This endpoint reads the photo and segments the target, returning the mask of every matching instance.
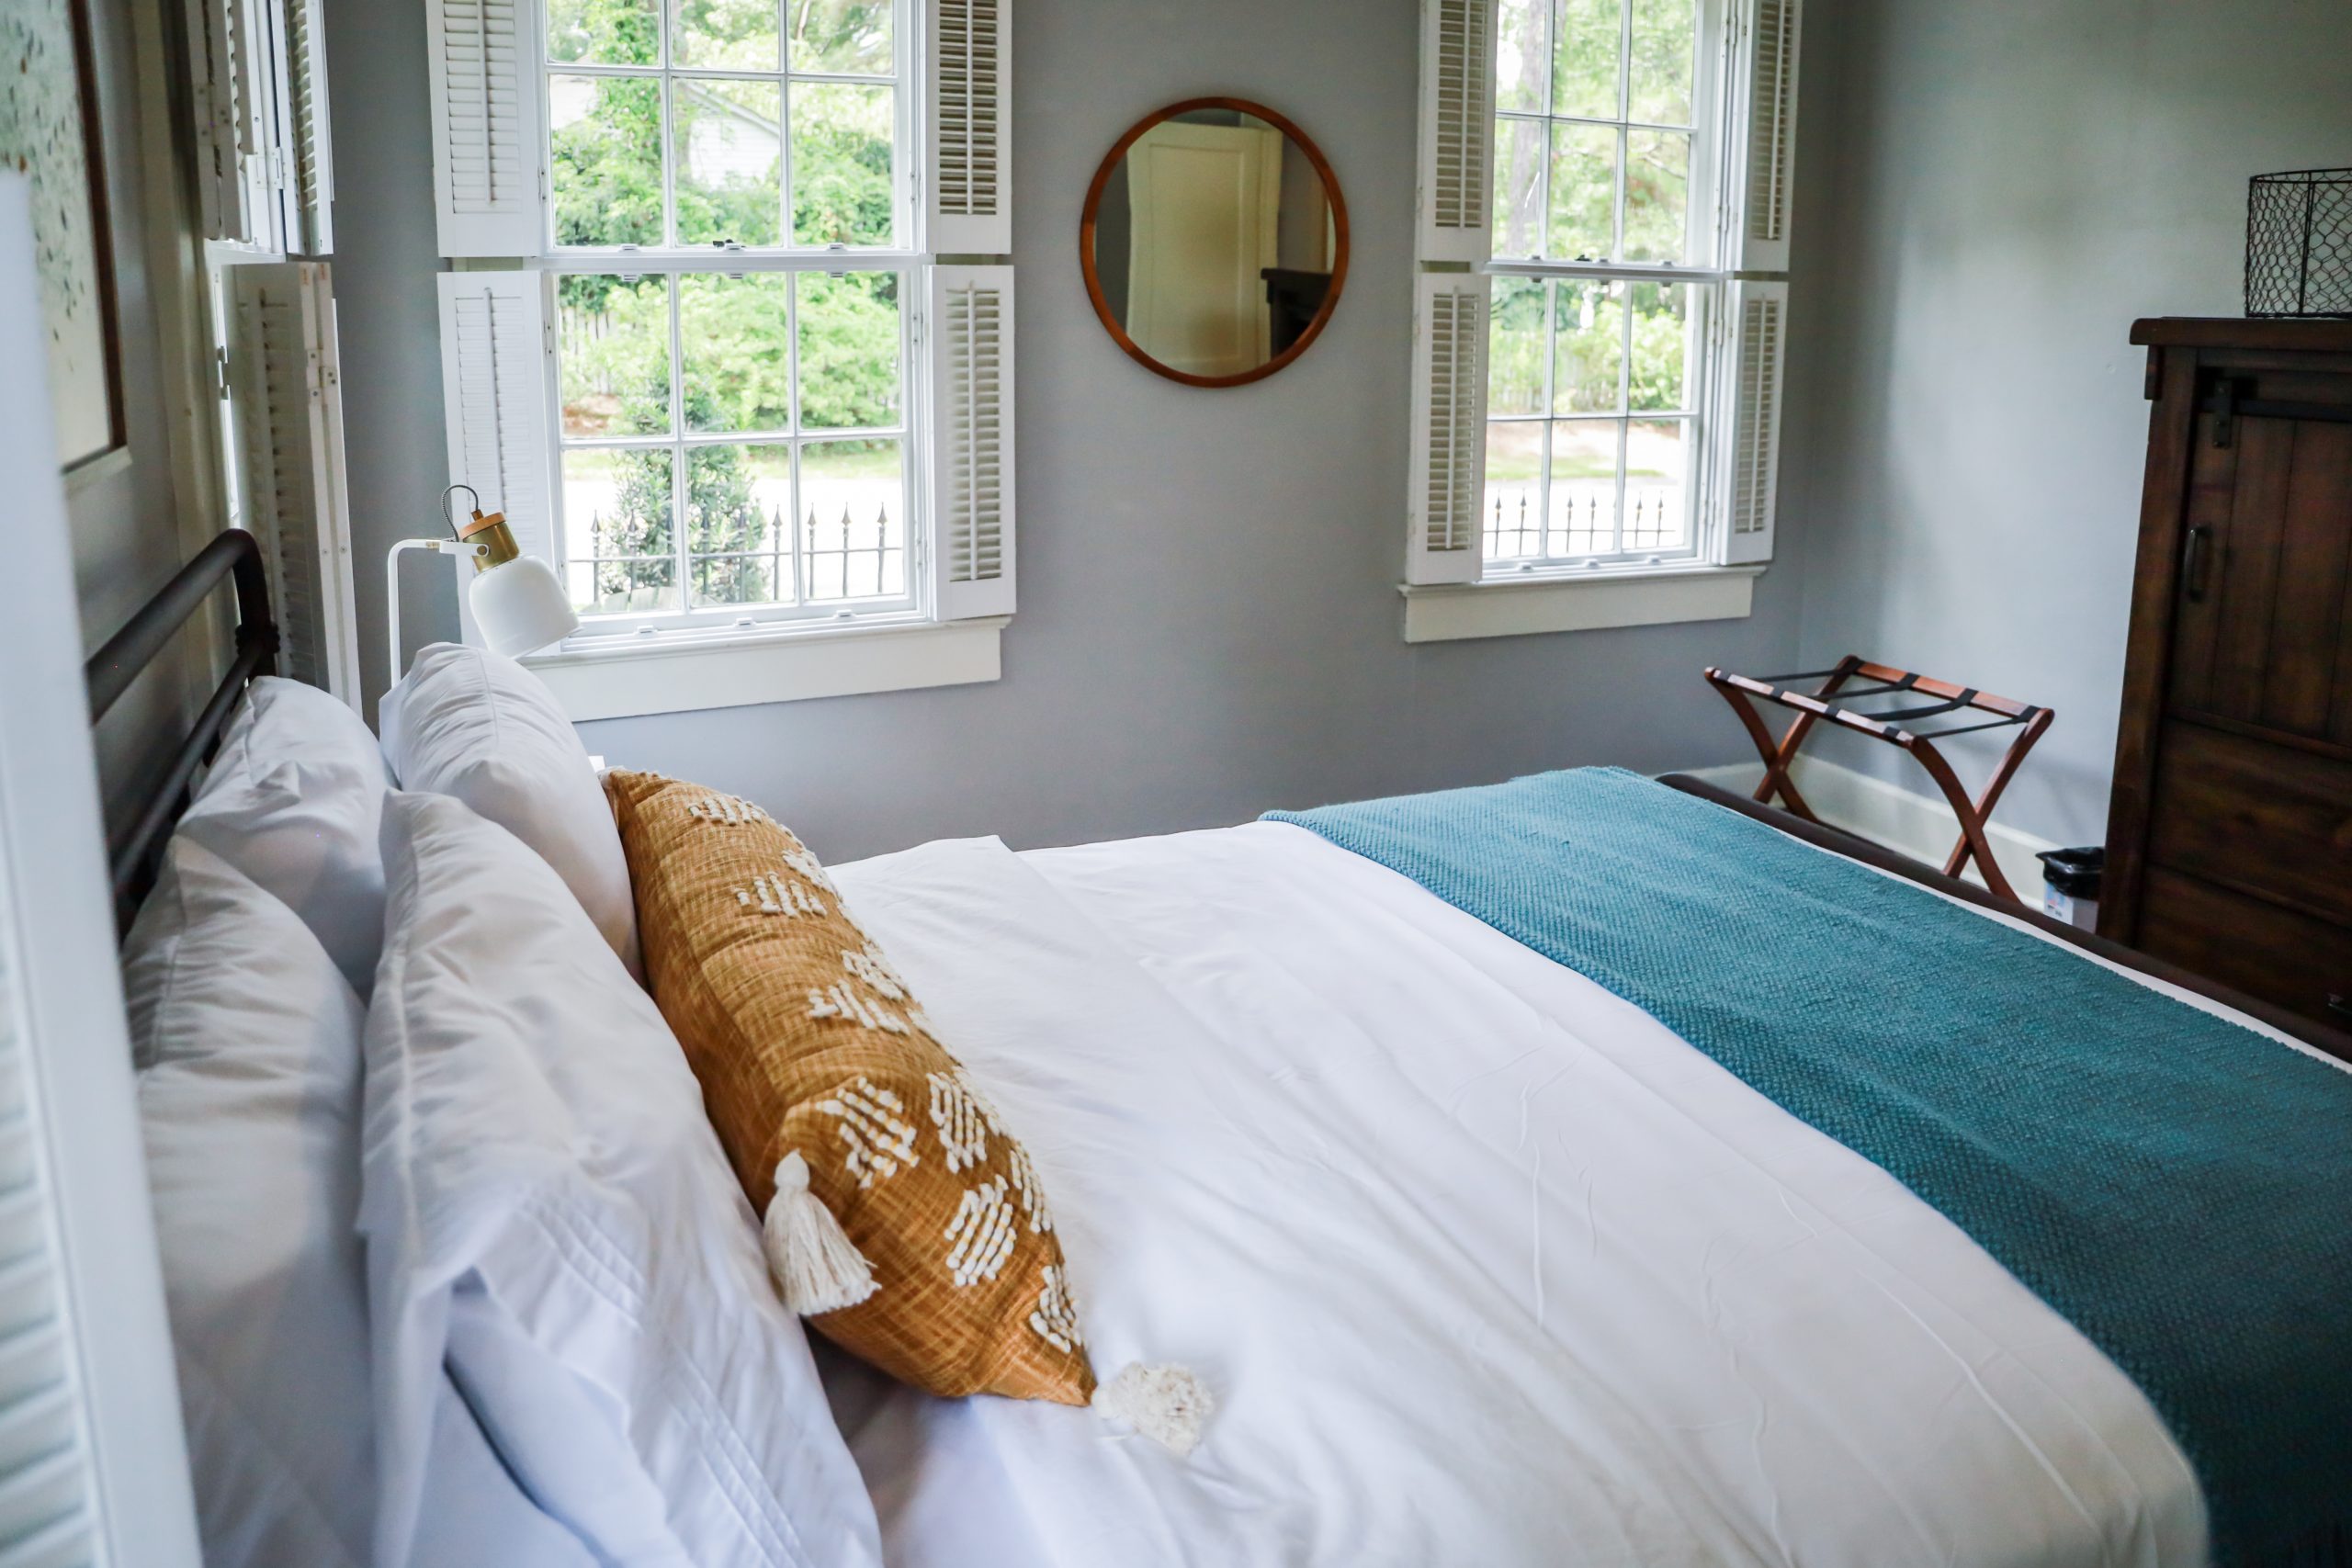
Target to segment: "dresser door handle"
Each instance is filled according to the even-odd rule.
[[[2343,995],[2332,994],[2327,998],[2327,1007],[2330,1011],[2347,1020],[2352,1020],[2352,998]]]
[[[2202,603],[2206,597],[2210,547],[2213,530],[2210,525],[2195,525],[2188,530],[2184,551],[2183,572],[2186,597],[2192,603]]]

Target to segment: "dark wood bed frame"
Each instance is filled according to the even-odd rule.
[[[125,931],[155,877],[163,847],[190,800],[198,770],[210,761],[250,680],[275,671],[279,636],[272,616],[262,555],[254,536],[232,528],[216,537],[89,659],[85,671],[93,725],[104,716],[225,580],[233,581],[238,613],[230,667],[160,775],[124,822],[108,832],[107,852],[119,931]],[[2342,1060],[2352,1062],[2352,1036],[2232,990],[2114,942],[2075,929],[1860,838],[1806,820],[1684,774],[1668,774],[1659,783],[1745,816],[1799,840],[1921,884],[1977,907],[2029,922],[2085,951],[2234,1008]]]

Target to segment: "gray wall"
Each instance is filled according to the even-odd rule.
[[[591,750],[758,798],[833,857],[875,852],[940,835],[995,832],[1025,846],[1234,822],[1272,807],[1488,780],[1546,766],[1606,761],[1650,770],[1735,760],[1745,741],[1697,673],[1710,660],[1782,669],[1796,649],[1797,581],[1784,568],[1762,579],[1749,621],[1409,648],[1399,638],[1414,178],[1415,0],[1020,0],[1014,10],[1016,258],[1023,267],[1019,321],[1021,612],[1004,637],[1005,679],[990,685],[610,722],[587,728]],[[1330,157],[1350,204],[1357,248],[1346,294],[1327,333],[1294,367],[1250,388],[1203,393],[1153,377],[1119,353],[1087,304],[1075,250],[1081,198],[1102,153],[1135,118],[1166,102],[1212,93],[1259,98],[1295,118]],[[436,357],[423,7],[380,0],[328,0],[338,175],[336,274],[358,559],[375,561],[392,539],[430,530],[446,466]],[[379,573],[360,571],[363,647],[381,647]]]
[[[1803,511],[1793,558],[1804,578],[1803,644],[1808,667],[1858,650],[2056,707],[2058,718],[1999,817],[2053,840],[2088,844],[2103,838],[2146,432],[2142,354],[2126,344],[2132,321],[2149,314],[2239,314],[2246,176],[2266,170],[2352,164],[2352,4],[2345,0],[1818,0],[1807,18],[1804,137],[1814,160],[1792,332],[1808,350],[1792,412],[1783,512]],[[1920,787],[1888,749],[1833,737],[1827,750]]]

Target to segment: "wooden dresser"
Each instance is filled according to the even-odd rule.
[[[2104,934],[2339,1028],[2352,1025],[2352,322],[2165,319],[2137,322],[2131,340],[2148,348],[2148,395],[2154,400],[2099,930]]]

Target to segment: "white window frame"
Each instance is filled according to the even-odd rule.
[[[888,77],[793,70],[782,34],[778,66],[771,70],[684,66],[670,60],[674,7],[662,4],[657,62],[647,66],[560,62],[548,57],[543,0],[534,0],[543,200],[540,205],[542,250],[529,264],[554,276],[616,276],[668,278],[669,364],[673,396],[668,435],[575,439],[561,430],[562,335],[560,321],[550,337],[548,380],[550,562],[562,576],[571,563],[574,523],[566,513],[562,460],[568,451],[668,449],[673,455],[671,525],[679,609],[661,612],[582,613],[582,627],[564,647],[584,652],[600,637],[775,630],[810,623],[922,624],[933,618],[923,570],[930,557],[931,513],[922,479],[932,446],[916,355],[932,254],[924,249],[918,188],[924,165],[918,45],[923,9],[918,0],[893,0],[891,73]],[[681,400],[686,373],[676,280],[688,274],[737,276],[888,271],[899,275],[900,422],[896,429],[809,434],[799,428],[798,300],[785,326],[795,409],[790,431],[711,433],[685,431]],[[556,239],[552,167],[555,84],[560,77],[653,80],[659,83],[663,245],[564,245]],[[682,155],[674,83],[698,80],[774,83],[779,93],[779,231],[785,243],[766,246],[688,244],[677,242],[677,194]],[[893,240],[910,243],[883,246],[792,244],[792,87],[799,82],[890,86],[893,93]],[[753,446],[786,446],[796,450],[790,520],[792,602],[692,608],[686,455],[691,448]],[[861,600],[809,601],[806,595],[797,449],[824,439],[893,439],[899,443],[904,497],[902,593]]]
[[[797,427],[782,430],[750,432],[689,432],[679,408],[684,381],[681,312],[673,285],[668,319],[673,401],[668,434],[571,439],[561,432],[561,329],[558,323],[547,358],[552,564],[561,576],[575,558],[565,509],[562,462],[566,453],[594,450],[667,450],[673,453],[671,529],[683,606],[675,611],[582,613],[582,626],[566,647],[583,647],[597,637],[722,630],[747,631],[818,622],[929,621],[934,611],[927,576],[933,531],[925,483],[931,448],[926,378],[917,351],[930,258],[918,253],[847,250],[830,253],[747,253],[715,263],[708,254],[668,254],[635,269],[645,276],[894,272],[899,280],[899,359],[902,418],[897,427],[834,430]],[[686,453],[694,448],[763,446],[797,448],[831,441],[890,440],[899,443],[905,490],[903,591],[899,594],[830,601],[804,597],[801,495],[797,461],[791,503],[792,544],[778,558],[788,560],[795,602],[688,608],[684,592],[695,558],[688,550]],[[615,266],[575,265],[578,251],[567,250],[549,259],[550,283],[568,276],[613,274]],[[786,327],[797,403],[797,299]]]
[[[1495,74],[1500,28],[1496,0],[1424,0],[1421,175],[1413,427],[1415,444],[1404,599],[1409,642],[1745,616],[1753,583],[1770,558],[1786,307],[1787,184],[1792,146],[1798,0],[1702,0],[1693,85],[1687,262],[1670,265],[1494,255],[1500,214],[1491,209],[1500,118],[1526,118],[1544,127],[1544,182],[1549,190],[1551,126],[1565,121],[1641,130],[1647,121],[1551,115],[1549,70],[1542,112],[1499,108]],[[1692,288],[1684,408],[1666,416],[1688,420],[1684,545],[1544,558],[1487,558],[1485,468],[1491,289],[1503,276],[1677,283]],[[1481,156],[1441,160],[1473,116],[1487,124]],[[1450,324],[1475,307],[1484,325],[1475,346],[1449,338]],[[1621,411],[1589,417],[1618,427],[1640,422],[1647,412],[1623,406],[1631,355],[1621,373]],[[1620,107],[1624,109],[1631,17],[1620,42]],[[1618,537],[1623,531],[1624,450],[1620,438]],[[1560,419],[1548,398],[1544,413],[1519,416],[1549,429]],[[1620,175],[1611,229],[1623,233],[1623,180]],[[1485,181],[1484,195],[1453,189],[1466,177]],[[1775,48],[1758,53],[1759,19]],[[1763,164],[1750,154],[1769,141]]]
[[[455,0],[424,0],[433,43],[436,193],[442,247],[460,270],[443,276],[445,390],[453,412],[470,376],[476,428],[449,427],[453,478],[466,480],[490,452],[503,481],[514,448],[505,426],[480,440],[479,407],[534,409],[537,474],[525,476],[521,499],[547,520],[525,544],[566,568],[561,457],[586,447],[657,447],[673,451],[673,536],[682,573],[678,611],[585,615],[580,634],[531,658],[580,719],[997,678],[996,634],[1012,611],[1012,267],[968,261],[1009,248],[1009,0],[897,0],[891,85],[896,94],[895,244],[888,246],[559,246],[553,242],[552,93],[558,76],[635,76],[662,82],[665,242],[676,225],[675,81],[701,78],[775,80],[782,96],[783,191],[789,192],[791,84],[807,80],[879,84],[879,77],[792,71],[788,58],[770,71],[671,66],[667,26],[656,66],[587,65],[548,59],[543,0],[511,0],[517,59],[503,61],[501,21]],[[899,275],[901,424],[888,431],[684,432],[674,410],[669,435],[574,441],[562,435],[556,279],[566,275],[764,274],[892,270]],[[694,446],[792,446],[868,438],[898,441],[904,480],[903,595],[690,609],[684,453]],[[531,389],[482,393],[481,367],[458,365],[450,303],[479,270],[537,274],[536,288],[503,288],[497,309],[537,309],[543,349]],[[959,290],[986,294],[1003,334],[987,339],[985,368],[972,371],[967,334],[934,331],[929,317]],[[939,517],[984,518],[985,548],[942,549]],[[795,595],[805,592],[803,519],[795,515],[789,553]],[[944,122],[956,138],[953,191],[940,197]],[[671,310],[673,387],[682,386],[678,311]],[[943,70],[935,43],[958,39],[960,74]],[[524,190],[523,166],[537,168],[536,189]]]

